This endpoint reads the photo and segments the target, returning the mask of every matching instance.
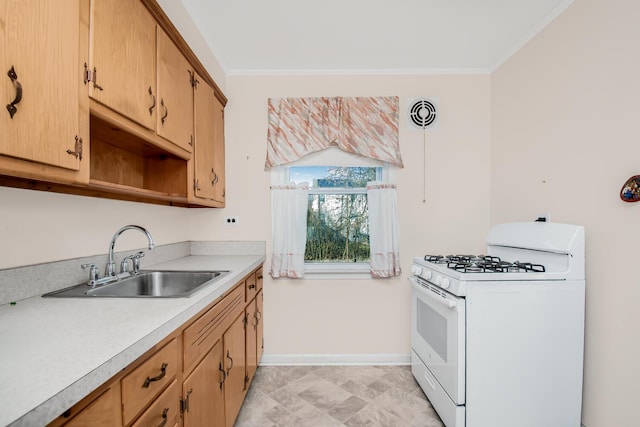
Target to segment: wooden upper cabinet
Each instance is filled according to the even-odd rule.
[[[117,112],[151,130],[155,129],[156,117],[159,108],[156,90],[156,23],[144,5],[139,0],[91,0],[90,39],[90,60],[88,66],[90,72],[89,93],[90,97]]]
[[[80,91],[82,86],[80,72],[82,68],[79,63],[80,29],[80,0],[43,1],[35,0],[3,0],[0,4],[0,139],[0,154],[77,171],[80,167],[80,155],[76,156],[75,137],[87,139],[87,135],[80,135]],[[11,105],[13,117],[6,105]]]
[[[216,97],[214,90],[196,75],[197,83],[194,90],[195,120],[195,140],[194,157],[195,173],[194,194],[196,198],[206,199],[216,202],[218,207],[224,207],[225,201],[225,174],[224,107]]]
[[[225,145],[224,122],[224,107],[217,97],[214,100],[214,113],[213,120],[214,124],[213,145],[214,194],[213,199],[214,200],[221,203],[221,207],[224,207],[226,194],[225,181]]]
[[[194,71],[184,56],[162,29],[157,27],[157,67],[158,109],[156,129],[157,134],[179,146],[187,151],[191,152],[194,138],[193,134],[194,122],[193,89],[192,84]]]

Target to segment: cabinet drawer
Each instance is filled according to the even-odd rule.
[[[153,403],[131,427],[154,426],[166,425],[169,426],[175,424],[179,411],[180,389],[175,379],[169,386]]]
[[[173,340],[157,352],[124,378],[122,380],[123,419],[126,425],[175,378],[177,370],[178,352],[176,339]]]
[[[183,334],[184,350],[184,371],[189,372],[196,362],[206,355],[206,354],[221,337],[224,332],[232,323],[237,316],[243,309],[244,296],[245,290],[244,286],[238,286],[186,329]]]
[[[255,296],[257,292],[256,273],[252,273],[245,281],[246,293],[246,298],[245,302],[248,302],[255,298]]]
[[[91,425],[98,427],[114,427],[119,425],[120,421],[119,404],[120,397],[118,391],[112,387],[106,391],[87,407],[85,408],[76,416],[72,420],[65,424],[65,427],[79,427]],[[62,415],[60,419],[65,418]]]

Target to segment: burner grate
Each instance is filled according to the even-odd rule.
[[[447,268],[466,273],[476,273],[480,272],[495,273],[534,272],[545,272],[545,268],[543,265],[517,261],[513,262],[503,261],[498,257],[486,255],[449,255],[445,256],[439,255],[425,255],[424,260],[438,264],[446,264]]]

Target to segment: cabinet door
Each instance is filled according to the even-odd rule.
[[[246,325],[246,344],[246,373],[249,384],[252,380],[257,368],[257,333],[258,319],[256,315],[256,301],[254,298],[247,306],[245,310],[247,322]]]
[[[243,401],[246,389],[245,372],[246,365],[245,360],[245,344],[244,313],[241,313],[225,333],[223,337],[224,351],[224,358],[226,373],[226,377],[224,390],[226,423],[227,426],[233,426]]]
[[[162,29],[158,27],[157,32],[157,64],[158,82],[157,80],[159,106],[156,128],[159,135],[191,153],[193,142],[194,113],[192,80],[193,71],[186,59]]]
[[[219,341],[185,380],[183,384],[183,398],[189,402],[184,412],[184,427],[197,427],[202,426],[225,427],[224,387],[225,375],[223,360],[222,342]]]
[[[263,353],[264,347],[263,322],[263,292],[261,289],[256,296],[256,308],[257,330],[256,337],[257,347],[257,351],[256,364],[259,364]],[[262,275],[262,270],[260,270],[259,274]]]
[[[79,170],[80,158],[66,152],[75,150],[75,137],[84,137],[79,134],[79,106],[81,79],[79,60],[80,16],[79,0],[40,1],[36,0],[3,0],[0,4],[0,91],[0,154],[73,170]],[[13,118],[6,106],[15,102]],[[11,69],[15,72],[13,80],[8,74]]]
[[[151,15],[139,0],[92,0],[90,30],[91,34],[90,53],[90,70],[95,72],[89,85],[89,94],[92,98],[149,129],[155,129],[157,109],[156,88],[156,24]]]
[[[199,82],[195,87],[194,93],[195,99],[195,148],[194,153],[195,175],[195,197],[217,201],[223,208],[225,199],[225,172],[224,129],[224,107],[215,96],[214,89],[209,86],[200,78],[195,76]]]

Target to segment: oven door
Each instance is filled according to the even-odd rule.
[[[412,330],[411,337],[413,349],[455,405],[465,405],[465,299],[449,293],[443,290],[419,277],[413,276],[408,279],[412,282]]]

